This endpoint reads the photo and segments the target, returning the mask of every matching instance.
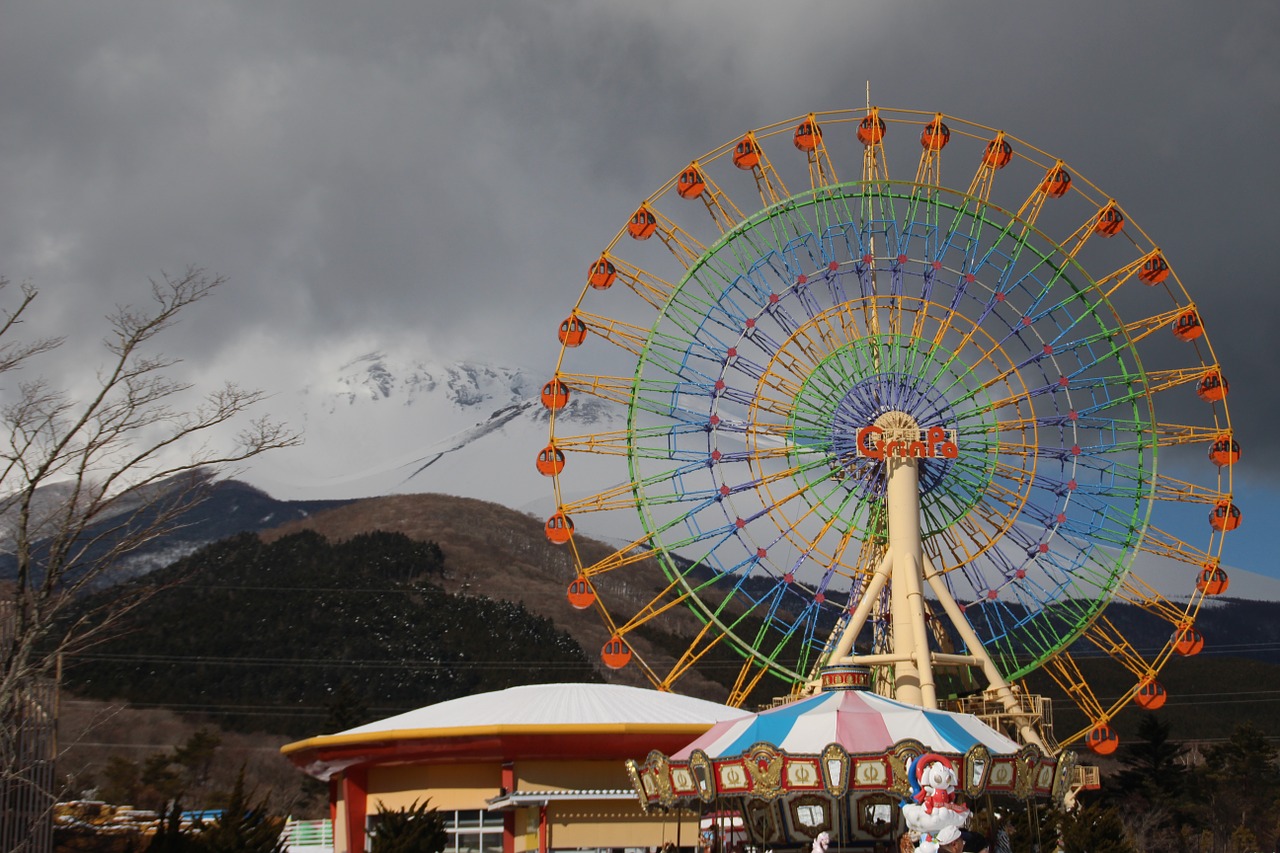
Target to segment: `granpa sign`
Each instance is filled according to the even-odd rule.
[[[856,438],[857,452],[859,456],[882,460],[893,457],[904,458],[942,458],[953,459],[958,457],[958,448],[953,435],[938,425],[924,430],[896,430],[890,431],[873,424],[860,429]]]

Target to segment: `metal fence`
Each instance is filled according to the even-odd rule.
[[[21,681],[10,696],[0,695],[0,853],[49,853],[52,849],[52,816],[54,801],[58,683],[56,678],[34,678]],[[15,609],[12,601],[0,601],[0,648],[7,646],[6,640],[12,640]]]
[[[332,853],[334,846],[332,820],[295,820],[291,818],[287,822],[281,838],[285,843],[285,849],[293,853]]]

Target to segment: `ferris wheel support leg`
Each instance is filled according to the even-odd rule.
[[[1048,749],[1029,718],[1025,713],[1012,688],[997,668],[961,610],[939,572],[926,555],[923,559],[925,580],[938,598],[939,602],[971,654],[977,658],[990,686],[996,693],[1005,708],[1013,717],[1025,743],[1034,743],[1047,753]]]
[[[894,592],[891,601],[894,630],[893,648],[894,654],[906,656],[909,662],[898,665],[895,671],[895,699],[930,708],[937,707],[925,614],[921,573],[922,547],[920,527],[920,496],[917,461],[908,457],[894,457],[889,460],[886,493],[889,551],[892,556],[892,583]]]
[[[852,663],[851,655],[857,637],[864,626],[885,584],[889,578],[892,566],[892,554],[886,553],[870,578],[859,602],[842,631],[840,638],[831,656],[832,663]]]
[[[912,578],[907,595],[908,607],[911,617],[912,646],[915,651],[916,668],[920,695],[919,704],[924,707],[937,709],[938,705],[933,672],[933,662],[929,647],[929,634],[924,616],[925,609],[919,561],[915,555],[907,555],[905,561],[911,565],[907,573]]]

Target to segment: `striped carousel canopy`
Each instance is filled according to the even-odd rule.
[[[716,723],[709,731],[670,757],[674,761],[687,761],[694,750],[702,750],[711,760],[741,754],[757,743],[766,743],[792,754],[818,754],[829,744],[839,744],[848,754],[886,752],[902,741],[914,739],[933,752],[964,753],[977,744],[985,745],[992,755],[1010,755],[1019,751],[1020,745],[971,715],[921,708],[865,691],[845,690],[828,692],[759,713]]]

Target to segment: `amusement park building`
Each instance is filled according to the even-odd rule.
[[[644,847],[693,846],[698,834],[697,820],[644,814],[626,773],[625,758],[643,759],[651,750],[674,752],[718,722],[744,715],[740,709],[669,693],[617,685],[593,684],[548,684],[516,687],[444,702],[334,734],[318,736],[286,745],[281,751],[301,770],[329,783],[336,853],[364,851],[366,830],[379,805],[393,810],[427,800],[445,816],[452,843],[445,853],[484,853]]]

